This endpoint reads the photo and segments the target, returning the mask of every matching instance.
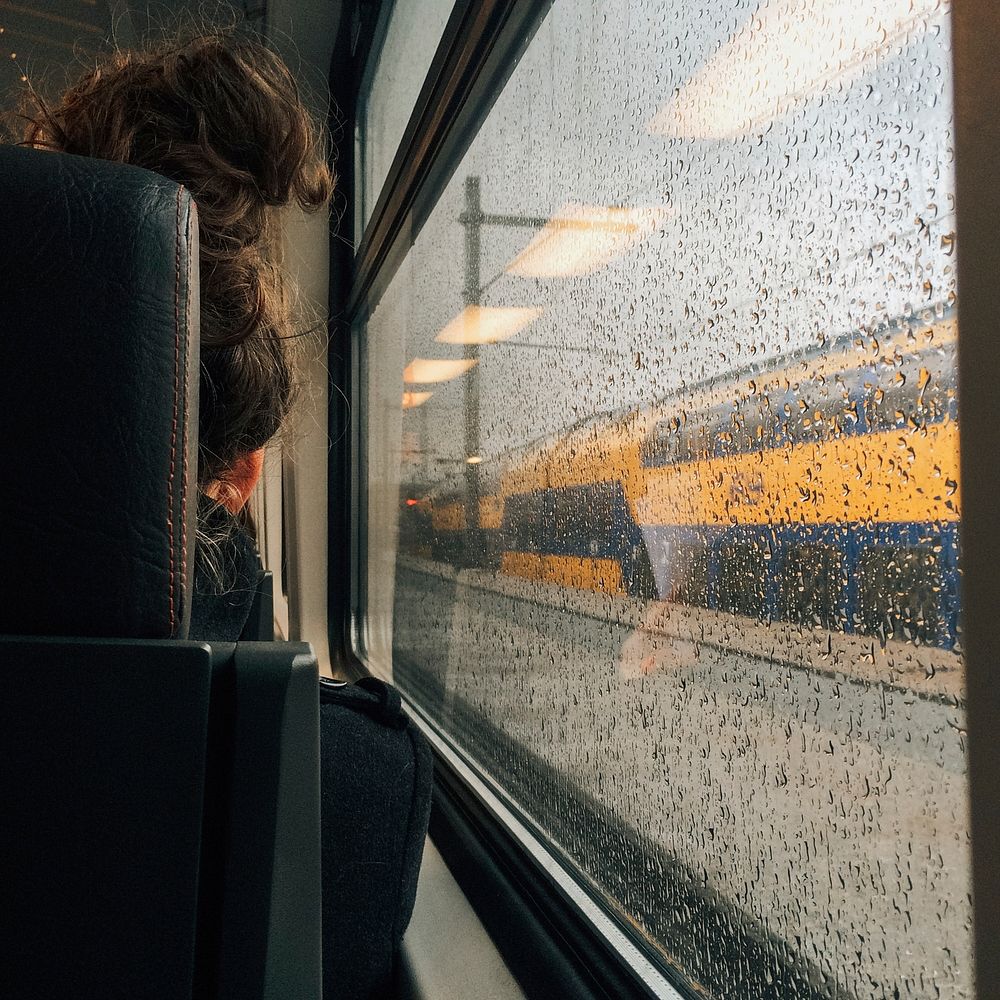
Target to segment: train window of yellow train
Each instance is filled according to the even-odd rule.
[[[814,390],[812,399],[803,400],[807,405],[802,408],[796,406],[791,417],[786,419],[777,433],[782,435],[790,444],[799,444],[811,441],[824,441],[834,439],[845,433],[846,420],[844,415],[845,403],[839,396],[829,398],[822,394],[817,395]]]
[[[458,139],[427,169],[428,200],[403,203],[393,252],[364,251],[355,318],[367,425],[358,440],[371,508],[359,536],[369,588],[360,601],[362,655],[406,692],[422,719],[540,838],[575,884],[666,980],[708,997],[972,997],[970,876],[960,578],[952,14],[948,0],[703,0],[553,0],[501,70],[493,66]],[[369,120],[384,99],[369,94]]]
[[[553,491],[552,525],[558,542],[573,548],[574,544],[588,555],[604,554],[612,542],[612,535],[615,530],[615,509],[621,504],[616,504],[616,490],[612,484],[599,483],[588,486],[567,488]]]
[[[943,626],[940,613],[942,581],[937,555],[928,547],[898,547],[876,546],[862,553],[858,562],[859,597],[858,604],[859,630],[867,634],[877,636],[883,641],[890,638],[922,644],[933,644],[939,640]]]
[[[763,618],[767,604],[767,589],[769,581],[767,560],[771,557],[767,542],[755,541],[747,543],[725,544],[719,548],[719,567],[716,585],[716,598],[718,607],[723,610],[754,619]]]
[[[671,563],[676,569],[673,586],[669,593],[664,593],[663,596],[678,603],[707,608],[709,599],[709,551],[706,544],[679,544],[675,545],[671,557]]]
[[[792,623],[832,630],[843,630],[844,622],[841,610],[846,580],[844,574],[844,557],[835,546],[811,545],[789,545],[786,550],[780,578],[782,607],[781,617]]]
[[[543,546],[542,533],[545,527],[544,496],[536,492],[528,494],[512,497],[505,513],[507,528],[505,535],[505,543],[511,552],[540,552]]]
[[[652,466],[663,466],[680,459],[685,453],[683,449],[679,421],[674,417],[660,422],[649,437],[643,442],[641,453],[645,465]]]

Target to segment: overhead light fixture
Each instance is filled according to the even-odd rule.
[[[447,381],[465,373],[477,363],[475,359],[430,359],[416,358],[404,369],[403,378],[405,383],[430,383]]]
[[[470,305],[449,322],[434,339],[439,343],[474,345],[491,344],[509,339],[541,315],[542,309],[534,307],[490,307]]]
[[[505,269],[507,273],[525,277],[565,277],[586,274],[606,265],[653,232],[668,212],[665,207],[609,207],[570,202],[560,208],[513,261]]]
[[[429,391],[418,392],[404,391],[402,395],[402,406],[403,410],[417,407],[421,405],[429,399],[433,393]]]
[[[466,457],[466,463],[471,465],[480,464],[482,461],[482,457],[478,455],[474,455]]]
[[[939,0],[873,0],[862,6],[855,0],[815,0],[805,5],[799,0],[764,0],[754,15],[697,72],[653,118],[647,127],[651,133],[680,138],[725,139],[747,134],[785,113],[798,101],[829,89],[833,83],[853,81],[866,71],[880,51],[915,38],[926,29],[931,18],[941,17],[950,3]]]

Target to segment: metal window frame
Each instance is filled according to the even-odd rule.
[[[996,626],[1000,596],[1000,424],[996,411],[1000,372],[1000,356],[996,336],[996,318],[1000,311],[1000,186],[997,179],[1000,156],[1000,79],[995,56],[1000,47],[1000,8],[991,0],[965,0],[952,6],[954,80],[959,337],[958,350],[962,516],[962,590],[966,677],[974,939],[977,997],[1000,997],[1000,692],[996,670],[1000,660],[1000,634]]]
[[[551,0],[457,0],[364,234],[360,234],[347,313],[352,319],[362,308],[372,309],[433,208],[522,53],[551,4]]]
[[[994,68],[995,53],[1000,49],[1000,9],[989,0],[964,0],[950,9],[953,39],[960,339],[958,361],[961,426],[963,593],[972,857],[973,936],[977,998],[1000,997],[1000,744],[1000,685],[992,675],[1000,656],[1000,636],[993,624],[1000,601],[1000,531],[1000,462],[983,461],[983,456],[1000,456],[1000,422],[992,414],[1000,380],[1000,351],[994,342],[995,317],[1000,314],[1000,185],[996,180],[1000,143],[1000,74]],[[364,554],[358,541],[364,522],[356,516],[363,489],[359,478],[363,426],[349,412],[361,413],[358,395],[361,327],[400,264],[552,0],[458,0],[368,225],[353,256],[344,241],[334,242],[331,315],[337,317],[331,342],[331,400],[344,388],[350,398],[331,408],[330,515],[330,641],[341,671],[356,676],[368,670],[358,645],[361,608],[352,580],[364,577]],[[376,31],[371,4],[356,0],[353,39],[335,53],[330,87],[340,108],[355,109]],[[484,802],[438,746],[438,814],[454,813],[456,801],[467,815],[482,814]],[[510,851],[511,837],[477,820],[464,837],[476,836]],[[353,154],[341,166],[341,186],[352,192]],[[368,11],[367,29],[356,30],[360,8]]]
[[[332,672],[346,676],[357,675],[360,668],[354,652],[352,617],[354,582],[362,554],[358,549],[362,511],[357,508],[359,457],[355,414],[360,370],[352,323],[346,308],[354,281],[355,212],[354,207],[355,171],[354,138],[360,89],[378,36],[381,4],[364,0],[352,0],[344,5],[331,59],[329,78],[331,112],[328,128],[334,143],[343,147],[335,163],[338,191],[344,194],[338,205],[340,217],[331,228],[330,247],[328,382],[328,552],[327,625]]]

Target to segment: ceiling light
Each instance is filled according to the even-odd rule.
[[[626,252],[658,227],[668,211],[663,207],[609,207],[570,202],[559,209],[523,250],[506,268],[507,273],[525,277],[565,277],[590,273]]]
[[[405,369],[403,375],[404,383],[430,383],[447,381],[465,373],[477,363],[474,359],[429,359],[415,358]]]
[[[543,310],[533,307],[489,307],[470,305],[447,324],[435,338],[436,342],[468,345],[497,343],[511,338],[540,315]]]
[[[404,391],[402,395],[402,409],[408,409],[418,407],[428,400],[433,393],[429,391],[417,392]]]

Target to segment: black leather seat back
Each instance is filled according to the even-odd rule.
[[[0,367],[4,420],[0,501],[4,581],[0,591],[0,634],[93,635],[145,638],[184,637],[190,608],[195,503],[198,382],[198,260],[196,215],[190,195],[173,182],[145,170],[98,160],[0,145]]]
[[[0,804],[0,996],[246,1000],[319,1000],[321,972],[318,687],[316,660],[307,644],[260,642],[206,644],[187,641],[195,533],[198,375],[197,229],[194,205],[184,188],[142,169],[48,152],[0,146],[0,364],[4,421],[0,483],[0,677]]]

